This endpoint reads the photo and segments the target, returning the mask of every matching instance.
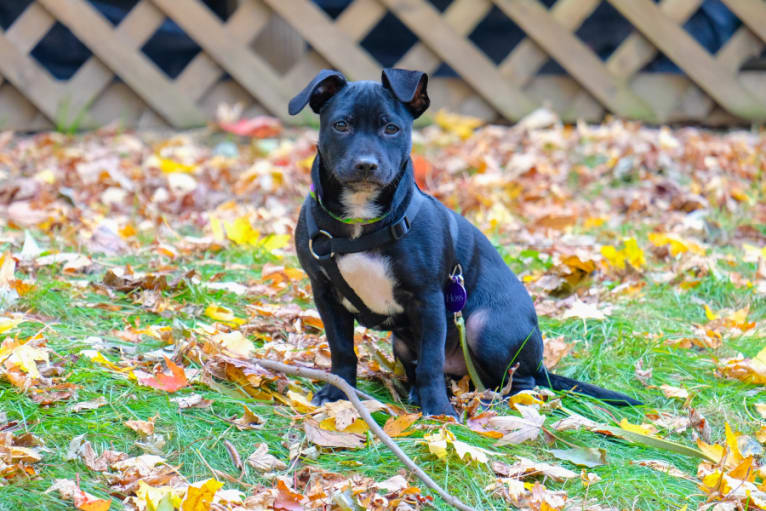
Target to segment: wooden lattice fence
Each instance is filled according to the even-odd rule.
[[[445,62],[459,77],[431,79],[432,105],[491,119],[516,120],[545,103],[567,120],[599,120],[607,113],[652,122],[694,121],[713,124],[766,121],[766,71],[740,71],[744,61],[761,53],[766,43],[766,0],[722,0],[743,24],[714,56],[701,46],[681,27],[700,6],[703,0],[607,0],[633,27],[633,31],[605,61],[599,58],[575,33],[602,0],[558,0],[549,10],[536,0],[453,0],[443,13],[424,0],[355,0],[334,20],[309,0],[239,0],[225,22],[198,0],[140,0],[116,27],[84,0],[35,0],[0,36],[0,128],[45,129],[56,125],[94,127],[118,120],[131,127],[171,126],[180,128],[204,125],[220,103],[244,103],[251,112],[266,112],[285,119],[287,102],[320,68],[333,67],[354,79],[379,79],[381,66],[360,43],[389,11],[417,36],[418,42],[397,61],[396,66],[433,72]],[[57,80],[29,54],[58,21],[93,53],[68,80]],[[160,70],[140,49],[168,17],[174,21],[202,49],[174,80]],[[527,34],[499,64],[493,63],[468,37],[495,5]],[[646,73],[641,71],[660,51],[682,69],[682,73]],[[557,61],[567,74],[539,74],[549,58]]]

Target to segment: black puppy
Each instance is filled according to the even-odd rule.
[[[419,403],[425,415],[455,414],[447,396],[444,374],[461,378],[467,371],[455,325],[445,305],[445,290],[455,273],[462,273],[468,298],[463,310],[470,355],[484,384],[489,388],[501,387],[511,365],[519,364],[512,381],[513,393],[539,385],[595,396],[613,404],[641,404],[630,397],[548,372],[542,363],[543,343],[530,295],[484,235],[468,221],[416,187],[410,158],[412,122],[428,108],[427,75],[415,71],[384,69],[381,83],[369,81],[349,82],[337,71],[323,70],[289,103],[289,113],[294,116],[308,104],[320,117],[318,152],[312,168],[312,191],[301,210],[295,238],[300,263],[310,277],[316,306],[324,323],[331,350],[332,372],[355,386],[357,359],[354,350],[353,332],[355,319],[364,326],[393,331],[393,353],[403,363],[411,389],[411,399]],[[316,404],[343,398],[341,391],[328,384],[313,397]]]

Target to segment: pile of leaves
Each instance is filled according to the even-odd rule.
[[[312,406],[315,382],[266,371],[258,358],[329,370],[331,356],[306,276],[298,266],[291,243],[298,211],[308,189],[317,131],[284,127],[272,118],[225,121],[204,130],[176,134],[132,133],[110,128],[78,136],[0,133],[0,454],[0,510],[4,498],[20,507],[43,500],[49,508],[160,510],[356,509],[405,510],[444,505],[398,465],[348,401]],[[675,508],[766,509],[766,471],[762,461],[766,419],[766,301],[766,135],[754,132],[715,133],[693,128],[655,128],[614,120],[601,125],[565,125],[544,109],[511,127],[483,126],[475,119],[440,112],[414,135],[413,158],[418,185],[477,224],[532,293],[546,338],[545,364],[564,373],[640,397],[648,406],[620,411],[576,395],[559,395],[544,389],[511,397],[471,392],[467,380],[448,382],[461,422],[445,417],[424,419],[406,401],[403,375],[392,356],[387,335],[358,328],[355,334],[361,386],[370,397],[364,405],[405,450],[463,500],[483,509],[619,509],[638,499],[640,509],[667,509],[670,504],[645,484],[650,476],[677,488]]]

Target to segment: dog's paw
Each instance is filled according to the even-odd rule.
[[[435,416],[451,416],[459,420],[459,417],[455,410],[449,402],[445,404],[436,405],[428,406],[422,406],[421,410],[424,417]]]
[[[342,399],[346,399],[346,395],[339,389],[333,385],[327,384],[315,394],[312,399],[312,404],[319,406],[327,402],[333,402]]]

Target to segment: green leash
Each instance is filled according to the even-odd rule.
[[[469,376],[475,387],[480,392],[484,392],[486,389],[481,380],[471,358],[468,347],[465,332],[465,322],[461,312],[456,312],[454,315],[454,322],[458,331],[460,343]]]
[[[475,388],[480,392],[487,390],[479,376],[470,354],[466,338],[465,327],[465,323],[462,312],[467,300],[467,293],[464,284],[461,265],[457,264],[450,275],[450,281],[445,292],[445,299],[447,310],[453,313],[453,320],[458,332],[459,340],[467,370]]]

